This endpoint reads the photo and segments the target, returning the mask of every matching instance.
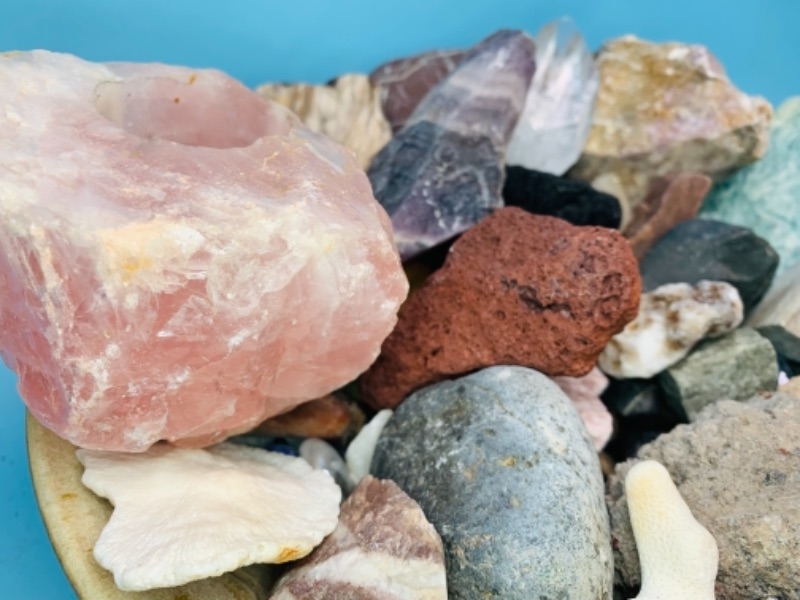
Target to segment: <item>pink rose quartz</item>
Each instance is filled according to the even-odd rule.
[[[36,51],[0,55],[0,277],[0,355],[19,375],[21,395],[40,422],[77,445],[98,450],[143,451],[161,438],[187,446],[208,445],[345,384],[369,366],[392,327],[407,288],[386,214],[374,199],[367,178],[348,151],[307,129],[289,112],[262,99],[220,72],[150,64],[92,64],[68,55]]]
[[[596,450],[601,451],[611,438],[613,431],[613,417],[599,397],[608,385],[609,379],[595,366],[588,374],[581,377],[569,377],[563,376],[553,377],[554,382],[561,388],[564,393],[572,399],[588,432]]]

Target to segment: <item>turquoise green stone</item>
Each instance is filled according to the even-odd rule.
[[[785,101],[774,115],[768,149],[763,159],[737,172],[730,178],[715,186],[697,217],[718,220],[750,228],[758,235],[766,239],[779,254],[778,275],[800,260],[800,96]]]

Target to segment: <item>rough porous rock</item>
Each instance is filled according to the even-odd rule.
[[[756,328],[757,332],[768,339],[772,343],[779,358],[784,360],[786,365],[791,371],[790,375],[800,374],[800,337],[793,334],[780,325],[768,325]]]
[[[618,378],[650,378],[685,357],[700,340],[725,334],[741,324],[743,317],[743,305],[736,288],[725,282],[700,281],[693,286],[682,283],[664,285],[642,295],[637,317],[627,325],[623,331],[613,337],[598,358],[598,364],[604,372]]]
[[[780,386],[779,385],[778,391],[787,394],[791,394],[800,400],[800,376],[795,376],[787,382]]]
[[[761,302],[757,306],[748,319],[747,324],[752,327],[757,327],[767,325],[782,325],[788,332],[800,337],[800,261],[776,279]]]
[[[519,117],[534,70],[533,41],[522,31],[499,31],[470,50],[454,71],[425,96],[405,125],[375,158],[369,170],[369,176],[376,197],[391,217],[397,246],[402,258],[406,260],[461,233],[501,206],[506,144]]]
[[[399,407],[379,440],[372,466],[373,475],[392,479],[416,501],[443,538],[447,566],[448,590],[450,600],[558,598],[565,600],[607,600],[611,594],[612,562],[601,471],[596,453],[572,402],[550,379],[540,373],[521,367],[500,366],[486,369],[455,381],[443,382],[418,391]]]
[[[351,153],[305,127],[288,110],[264,100],[220,72],[150,64],[93,64],[68,55],[36,51],[0,55],[0,131],[0,153],[5,157],[0,182],[0,356],[19,374],[21,394],[38,421],[80,447],[141,452],[161,438],[185,445],[203,445],[252,428],[265,419],[344,385],[373,362],[408,290],[386,215],[371,194],[370,184]]]
[[[507,163],[558,175],[563,174],[578,160],[592,124],[592,113],[599,84],[599,77],[592,53],[583,37],[570,19],[563,18],[543,26],[534,39],[536,50],[536,72],[528,91],[523,112],[509,142],[507,153]]]
[[[782,258],[777,273],[782,272],[800,259],[800,201],[800,100],[800,96],[784,102],[776,112],[771,129],[768,151],[762,160],[736,173],[730,178],[715,187],[699,213],[701,217],[719,220],[748,227],[768,241]]]
[[[722,401],[703,411],[695,423],[680,426],[640,450],[638,458],[656,460],[666,467],[695,518],[712,533],[719,548],[719,565],[715,595],[719,600],[779,598],[783,600],[797,600],[800,596],[800,570],[797,565],[800,554],[800,446],[800,401],[794,396],[777,393],[764,395],[744,402]],[[610,479],[607,498],[611,516],[616,578],[618,583],[636,587],[640,583],[639,562],[632,534],[622,482],[636,460],[617,465],[616,476]]]
[[[418,104],[430,90],[456,68],[465,55],[464,50],[437,50],[391,61],[375,69],[369,76],[372,83],[379,87],[383,112],[395,132],[401,129]]]
[[[767,241],[756,235],[749,229],[712,220],[694,219],[678,225],[665,235],[648,251],[640,262],[643,288],[647,292],[668,283],[684,283],[695,284],[702,280],[727,282],[737,288],[746,312],[753,308],[764,295],[771,283],[780,258]]]
[[[565,220],[574,225],[593,225],[617,229],[621,222],[621,209],[619,201],[611,195],[596,191],[586,183],[520,167],[514,166],[506,168],[506,177],[503,189],[503,196],[506,206],[517,206],[534,214],[554,216]]]
[[[360,380],[365,400],[375,408],[394,408],[412,391],[428,384],[496,364],[520,365],[534,368],[548,375],[583,376],[591,370],[608,340],[636,315],[640,294],[640,284],[636,262],[625,239],[616,231],[594,227],[575,227],[557,218],[532,215],[518,208],[508,207],[498,211],[461,236],[452,247],[445,262],[401,308],[396,328],[383,344],[379,358]]]
[[[338,525],[331,535],[306,558],[295,565],[279,580],[270,596],[270,600],[385,600],[389,599],[420,600],[448,600],[442,541],[417,504],[392,481],[381,481],[367,475],[342,505]]]
[[[260,86],[256,91],[261,96],[279,103],[293,111],[312,130],[330,137],[355,153],[362,168],[367,169],[374,155],[391,139],[391,128],[381,109],[380,90],[373,85],[364,74],[347,74],[339,77],[330,85],[290,84],[268,84]]]
[[[324,397],[306,402],[286,413],[268,419],[262,423],[250,433],[259,435],[278,436],[293,436],[305,438],[312,437],[330,439],[339,439],[351,437],[360,429],[364,422],[364,414],[357,405],[336,394],[329,394]]]
[[[720,338],[706,341],[700,344],[687,357],[659,375],[659,382],[663,389],[668,402],[676,413],[689,420],[694,420],[703,407],[723,399],[744,400],[761,391],[771,391],[776,389],[778,380],[777,358],[772,343],[751,328],[740,328]]]
[[[720,63],[704,46],[676,43],[656,44],[625,36],[605,44],[596,57],[600,80],[592,128],[581,158],[570,173],[577,178],[590,182],[602,176],[613,177],[624,191],[626,199],[633,208],[644,198],[653,178],[667,174],[686,171],[702,172],[715,177],[724,175],[763,156],[767,145],[772,109],[764,99],[745,95],[732,85]]]
[[[682,173],[657,178],[653,180],[643,201],[637,205],[633,213],[631,222],[626,225],[623,234],[629,241],[636,257],[641,259],[660,238],[678,224],[694,218],[697,214],[712,185],[712,178],[700,173]]]
[[[610,438],[613,432],[613,418],[599,397],[608,386],[609,380],[596,366],[588,374],[581,377],[554,377],[553,380],[574,403],[584,424],[596,450],[602,450]]]

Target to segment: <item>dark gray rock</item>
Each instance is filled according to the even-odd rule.
[[[634,456],[643,445],[651,442],[663,433],[669,431],[678,423],[679,419],[668,406],[664,397],[663,391],[655,378],[647,379],[620,379],[609,378],[609,384],[600,398],[615,418],[615,435],[603,450],[617,461],[623,461]]]
[[[492,209],[502,206],[501,190],[504,173],[505,149],[521,113],[534,70],[534,43],[528,35],[520,31],[500,31],[483,41],[467,53],[456,68],[427,94],[407,120],[406,124],[373,160],[368,173],[376,197],[390,215],[400,256],[406,260],[461,233],[479,221]]]
[[[787,376],[800,375],[800,338],[788,331],[783,327],[779,325],[770,325],[756,328],[757,332],[768,339],[773,345],[780,361],[789,369]]]
[[[392,479],[417,502],[443,538],[448,575],[448,593],[452,600],[503,599],[609,600],[611,593],[612,564],[602,478],[596,452],[572,402],[547,376],[523,367],[492,367],[460,379],[436,384],[414,393],[399,406],[380,437],[371,468],[374,476]]]
[[[761,391],[772,391],[776,389],[778,378],[777,358],[772,343],[751,328],[740,328],[724,336],[702,342],[686,357],[659,375],[658,380],[664,391],[667,401],[677,413],[691,422],[704,407],[721,399],[744,400]]]
[[[586,183],[516,166],[506,167],[506,177],[503,189],[503,198],[507,206],[517,206],[531,213],[558,217],[576,225],[600,226],[615,229],[619,228],[621,220],[621,208],[618,198],[596,190]]]
[[[719,566],[715,596],[721,600],[750,600],[761,599],[800,600],[800,399],[786,394],[766,393],[743,402],[721,401],[703,410],[693,424],[679,426],[640,450],[637,458],[656,460],[666,467],[695,518],[715,537],[719,550]],[[616,474],[610,478],[607,497],[611,518],[617,584],[633,587],[641,583],[640,568],[624,493],[624,479],[636,460],[617,465]]]
[[[779,257],[767,241],[757,236],[749,229],[712,220],[694,219],[678,225],[660,239],[641,260],[640,267],[644,292],[650,291],[664,284],[683,282],[693,284],[703,280],[728,282],[738,289],[746,311],[754,307],[770,286],[778,265]]]

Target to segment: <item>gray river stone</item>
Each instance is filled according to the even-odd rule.
[[[495,599],[606,600],[611,597],[613,566],[602,476],[596,452],[571,400],[550,379],[537,371],[517,366],[497,366],[419,390],[401,403],[379,439],[371,470],[376,477],[392,479],[419,504],[444,541],[449,597],[455,600]]]

